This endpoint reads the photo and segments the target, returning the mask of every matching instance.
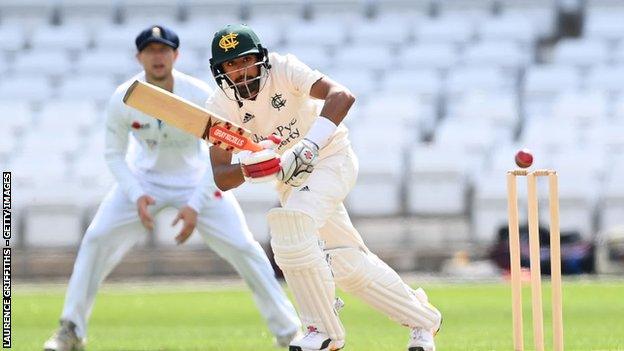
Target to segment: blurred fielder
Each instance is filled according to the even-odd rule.
[[[256,34],[246,25],[228,25],[216,33],[212,42],[211,70],[219,87],[207,101],[207,109],[251,130],[254,140],[261,143],[266,149],[257,153],[243,152],[239,154],[240,164],[231,164],[231,153],[212,146],[210,152],[216,184],[223,190],[233,189],[245,181],[254,182],[278,180],[278,190],[282,207],[270,210],[268,217],[272,237],[271,244],[277,261],[295,298],[303,325],[308,333],[290,343],[290,350],[339,350],[345,345],[345,331],[338,316],[334,281],[341,289],[354,294],[395,321],[411,329],[408,351],[433,351],[435,347],[433,337],[440,327],[442,314],[428,302],[428,297],[422,289],[413,290],[401,280],[398,274],[369,250],[352,224],[343,204],[344,199],[355,183],[358,169],[357,159],[351,148],[346,127],[341,123],[355,99],[348,89],[302,63],[294,56],[269,53],[261,44]]]
[[[117,182],[100,206],[82,241],[69,284],[59,329],[44,345],[45,350],[56,351],[82,350],[87,336],[87,323],[97,291],[101,283],[133,245],[145,237],[153,228],[153,215],[169,205],[179,209],[174,225],[181,220],[184,226],[175,238],[179,245],[188,238],[196,227],[208,245],[233,266],[250,287],[257,305],[280,346],[286,347],[299,331],[301,325],[294,309],[276,280],[271,266],[264,252],[249,230],[237,201],[230,192],[220,192],[215,185],[211,171],[207,167],[208,149],[204,142],[124,105],[122,99],[127,87],[136,79],[148,82],[175,93],[198,104],[204,104],[211,90],[205,83],[172,69],[178,54],[179,39],[173,31],[161,26],[154,26],[143,31],[136,37],[137,59],[145,70],[117,88],[109,102],[106,126],[106,161]],[[124,161],[130,133],[136,152],[131,153],[129,162]]]

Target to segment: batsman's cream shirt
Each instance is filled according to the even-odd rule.
[[[274,134],[282,138],[282,142],[278,147],[277,151],[281,154],[304,137],[318,116],[323,105],[323,101],[310,97],[310,87],[324,75],[318,71],[313,70],[292,55],[282,55],[275,53],[269,53],[269,62],[271,66],[265,85],[254,100],[242,100],[242,106],[236,101],[232,100],[220,89],[216,89],[207,102],[207,109],[251,131],[253,140],[257,142],[266,139],[270,134]],[[327,146],[320,150],[319,158],[323,159],[350,146],[347,128],[341,123],[332,136]]]
[[[120,186],[134,203],[144,193],[140,182],[148,182],[153,184],[173,188],[198,187],[189,204],[198,211],[203,207],[202,200],[208,198],[200,196],[203,191],[214,191],[212,171],[208,169],[210,162],[206,143],[192,135],[165,124],[124,104],[123,97],[131,83],[137,80],[145,81],[144,71],[120,85],[113,94],[108,104],[106,124],[106,147],[105,158],[110,169]],[[201,106],[213,91],[206,83],[175,70],[173,71],[174,83],[173,93]]]

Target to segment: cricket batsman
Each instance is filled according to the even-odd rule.
[[[341,123],[356,99],[348,89],[299,61],[295,56],[268,52],[252,29],[246,25],[226,25],[215,34],[212,43],[211,69],[218,87],[207,102],[207,109],[251,130],[254,141],[261,142],[265,149],[254,153],[245,151],[239,154],[240,163],[231,164],[232,154],[217,147],[211,147],[210,152],[215,182],[220,189],[228,190],[247,182],[277,181],[281,207],[270,210],[268,216],[275,259],[281,269],[294,296],[306,334],[290,343],[290,351],[339,350],[345,346],[345,330],[338,316],[334,285],[357,296],[373,307],[410,330],[408,351],[434,351],[434,338],[441,325],[441,313],[428,302],[428,297],[421,288],[414,290],[404,283],[397,273],[369,250],[352,224],[343,202],[357,178],[358,162],[350,146],[347,128]]]
[[[45,351],[71,351],[84,349],[87,333],[87,325],[100,284],[133,246],[153,230],[153,216],[165,207],[176,207],[179,211],[174,223],[181,221],[184,225],[175,240],[182,244],[196,228],[208,245],[235,268],[251,289],[255,301],[271,332],[275,335],[278,346],[286,347],[299,332],[300,324],[295,311],[276,279],[268,258],[248,228],[238,203],[231,192],[221,192],[214,183],[212,173],[207,165],[208,149],[205,142],[125,105],[122,100],[129,85],[137,79],[156,85],[198,104],[204,104],[212,89],[203,82],[173,69],[178,54],[179,38],[173,31],[163,26],[151,26],[136,36],[137,58],[144,71],[119,86],[109,101],[106,123],[106,161],[117,182],[102,202],[81,243],[69,284],[58,330],[44,345]],[[129,141],[136,151],[126,159]]]

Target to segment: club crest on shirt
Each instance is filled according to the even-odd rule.
[[[282,98],[282,94],[280,94],[276,93],[271,99],[271,103],[272,107],[278,110],[278,111],[282,109],[281,108],[285,106],[287,100]]]
[[[247,123],[254,118],[256,117],[253,114],[246,112],[244,116],[242,121],[243,123]]]

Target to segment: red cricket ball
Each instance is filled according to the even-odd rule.
[[[531,166],[533,162],[533,156],[530,150],[526,149],[521,149],[516,153],[515,157],[515,161],[518,166],[522,168],[526,168]]]

